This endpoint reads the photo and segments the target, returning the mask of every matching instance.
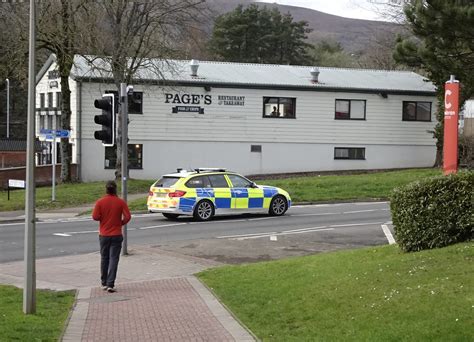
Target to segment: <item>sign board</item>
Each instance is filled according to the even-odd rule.
[[[444,127],[443,158],[443,169],[445,175],[457,172],[458,154],[458,125],[459,103],[459,82],[453,78],[445,83],[445,98]]]
[[[8,186],[10,187],[21,188],[25,188],[25,182],[26,181],[22,180],[9,179],[8,182]]]
[[[44,128],[40,130],[40,134],[45,134],[43,135],[49,134],[53,134],[53,131],[55,130],[49,129],[44,129]]]
[[[70,134],[70,131],[68,130],[57,130],[55,131],[56,137],[63,138],[69,138]]]

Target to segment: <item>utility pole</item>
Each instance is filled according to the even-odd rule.
[[[6,79],[7,91],[7,126],[7,131],[6,138],[9,139],[9,119],[10,115],[9,113],[10,105],[9,94],[10,82],[8,78]]]
[[[24,251],[25,272],[23,298],[23,312],[26,314],[32,314],[36,312],[36,295],[35,248],[36,239],[35,224],[35,163],[34,153],[35,131],[35,40],[36,36],[35,29],[36,19],[35,0],[30,0],[29,42],[29,60],[28,83],[28,101],[27,124],[26,183],[25,210],[25,228]]]
[[[121,129],[121,156],[122,162],[121,166],[122,184],[122,199],[127,203],[127,190],[128,168],[128,94],[127,87],[126,83],[121,83],[120,87]],[[123,240],[122,255],[128,255],[127,232],[127,225],[124,225],[122,233],[123,235]]]

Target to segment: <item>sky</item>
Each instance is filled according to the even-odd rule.
[[[382,20],[377,14],[370,10],[371,6],[368,1],[364,0],[257,0],[257,1],[287,5],[309,8],[323,12],[344,17],[360,19],[377,20]]]

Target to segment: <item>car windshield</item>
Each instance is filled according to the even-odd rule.
[[[162,177],[162,178],[155,182],[153,186],[156,187],[170,187],[174,185],[180,178],[181,177]]]

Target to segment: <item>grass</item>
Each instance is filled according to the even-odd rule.
[[[0,285],[0,341],[58,341],[64,328],[65,322],[72,306],[75,296],[74,291],[68,291],[60,292],[41,290],[36,290],[36,314],[25,315],[22,310],[23,290],[12,286]]]
[[[204,271],[198,275],[254,334],[263,341],[400,341],[474,341],[474,244],[470,242],[439,249],[402,254],[396,245],[330,253],[248,265],[230,266]]]
[[[70,207],[85,204],[93,203],[105,193],[105,182],[92,182],[88,183],[74,183],[57,185],[55,190],[56,196],[56,201],[52,202],[52,191],[51,187],[42,187],[36,188],[36,209],[52,209]],[[7,191],[0,191],[0,211],[23,210],[25,203],[25,190],[10,191],[10,201],[7,200]],[[127,182],[128,194],[138,193],[147,193],[153,181],[149,180],[138,180],[132,179]],[[118,182],[118,193],[120,193],[120,182]]]
[[[347,175],[328,175],[271,180],[264,180],[258,183],[280,187],[289,191],[294,202],[311,202],[341,200],[362,199],[387,199],[391,191],[395,188],[423,178],[441,175],[441,169],[429,168],[431,169],[416,169],[370,173]]]
[[[441,169],[410,169],[412,170],[392,171],[346,175],[325,175],[318,177],[298,177],[283,179],[271,179],[258,181],[258,184],[272,185],[283,188],[289,192],[294,202],[315,202],[360,199],[386,199],[394,188],[416,180],[441,174]],[[56,189],[56,201],[51,202],[51,187],[36,188],[36,209],[50,209],[70,207],[84,204],[93,203],[104,194],[104,182],[93,182],[91,183],[82,183],[58,185]],[[19,210],[24,209],[24,190],[10,191],[10,201],[8,201],[6,191],[0,192],[0,211]],[[128,180],[128,193],[147,193],[154,180]],[[146,196],[137,200],[129,201],[129,206],[132,211],[146,210]]]

